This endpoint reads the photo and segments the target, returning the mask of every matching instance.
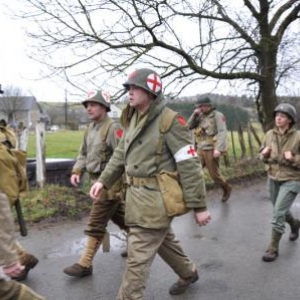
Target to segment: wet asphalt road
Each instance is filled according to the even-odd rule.
[[[186,252],[198,266],[200,279],[189,288],[184,295],[172,296],[168,295],[168,288],[177,278],[170,268],[158,257],[153,264],[145,293],[145,300],[187,299],[196,300],[300,300],[300,240],[292,243],[288,239],[289,227],[281,242],[280,254],[277,260],[271,263],[265,263],[260,259],[269,242],[271,213],[271,205],[267,197],[266,184],[265,178],[237,186],[235,185],[229,203],[220,203],[221,192],[217,190],[208,192],[209,206],[213,219],[210,224],[205,227],[198,227],[195,223],[191,213],[175,220],[172,227],[181,241]],[[95,258],[93,276],[80,279],[76,279],[69,277],[62,272],[63,268],[75,262],[84,244],[83,230],[86,221],[48,225],[39,225],[29,228],[29,236],[18,240],[29,250],[40,258],[40,262],[35,269],[31,271],[25,282],[50,300],[112,300],[116,299],[118,288],[120,284],[125,261],[120,255],[125,245],[123,235],[114,224],[110,224],[111,240],[111,249],[110,253],[104,253],[100,250]],[[300,217],[300,196],[292,206],[296,216]]]

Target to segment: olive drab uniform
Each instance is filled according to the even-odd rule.
[[[12,129],[6,126],[0,126],[0,191],[6,195],[11,207],[14,205],[15,201],[21,197],[27,190],[27,181],[25,169],[26,159],[26,153],[20,150],[15,150],[14,148],[16,144],[16,139]],[[14,250],[18,255],[20,263],[26,267],[19,276],[14,278],[16,280],[24,280],[27,276],[29,271],[37,265],[38,259],[24,249],[18,241],[14,240],[13,244]]]
[[[231,187],[221,174],[219,168],[219,158],[213,157],[213,153],[215,149],[219,151],[221,155],[226,154],[228,149],[227,142],[227,134],[226,123],[224,115],[220,112],[216,110],[212,107],[208,113],[199,115],[193,114],[188,121],[189,127],[190,130],[194,130],[195,140],[197,147],[197,152],[201,162],[203,168],[206,167],[213,181],[221,186],[223,190],[223,195],[222,200],[223,202],[227,201],[230,195],[231,191]]]
[[[271,261],[275,260],[278,254],[279,242],[285,230],[285,222],[289,224],[291,229],[291,233],[289,238],[292,242],[298,238],[300,225],[300,221],[292,216],[291,209],[292,205],[297,195],[300,191],[300,131],[293,126],[295,122],[296,114],[295,108],[289,104],[285,103],[279,105],[275,108],[274,113],[281,112],[290,116],[293,121],[292,126],[285,132],[281,134],[277,127],[266,133],[261,149],[262,150],[266,147],[270,147],[271,151],[269,157],[265,158],[261,153],[260,156],[261,160],[265,163],[268,175],[268,181],[270,197],[273,207],[272,230],[272,235],[271,242],[263,258],[264,261]],[[293,154],[293,158],[290,162],[284,158],[284,151],[291,151]]]
[[[103,192],[99,201],[94,202],[90,214],[87,226],[84,232],[88,237],[87,246],[77,263],[63,270],[68,275],[78,277],[83,277],[92,273],[92,261],[102,243],[103,251],[110,247],[103,243],[109,243],[109,236],[106,229],[110,219],[123,230],[127,231],[124,221],[124,201],[122,195],[123,180],[118,180],[110,189]],[[80,175],[87,173],[92,184],[100,176],[113,153],[123,133],[121,126],[107,116],[104,120],[98,123],[94,122],[89,125],[84,134],[83,142],[80,148],[78,157],[71,173]]]
[[[201,166],[190,139],[185,120],[177,114],[168,131],[164,133],[161,140],[160,135],[160,122],[169,109],[165,107],[165,101],[163,95],[150,90],[156,97],[147,113],[141,114],[136,110],[128,106],[123,112],[122,118],[125,129],[124,136],[99,180],[108,188],[125,172],[127,184],[126,195],[125,222],[130,228],[128,235],[128,255],[126,267],[118,296],[118,300],[143,299],[143,292],[150,268],[156,253],[182,278],[192,278],[195,274],[195,265],[186,255],[171,228],[173,217],[169,216],[164,203],[162,192],[159,186],[157,174],[164,171],[171,172],[177,171],[182,189],[186,206],[190,209],[206,210],[206,198],[205,185],[203,180]],[[130,82],[137,74],[141,79],[152,81],[158,86],[159,80],[158,75],[149,69],[142,69],[128,77]],[[141,82],[135,81],[135,86],[140,86],[147,90],[147,86]],[[158,141],[162,141],[162,145],[158,147]],[[157,152],[160,148],[159,159]],[[197,277],[191,282],[197,281]]]
[[[13,280],[9,280],[4,274],[2,267],[5,266],[10,266],[18,261],[18,256],[15,250],[15,242],[13,237],[14,231],[13,216],[12,216],[8,198],[0,189],[0,217],[1,221],[0,232],[0,300],[41,300],[46,299],[39,295],[32,290],[27,286],[18,282]]]

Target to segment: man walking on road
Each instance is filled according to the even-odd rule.
[[[183,293],[191,284],[198,280],[198,275],[196,266],[184,253],[180,243],[176,238],[171,228],[171,223],[174,215],[181,212],[175,208],[183,204],[189,209],[193,209],[196,222],[200,225],[205,225],[209,222],[211,217],[206,205],[206,193],[200,164],[191,141],[186,121],[176,113],[166,107],[166,103],[162,91],[162,85],[159,75],[151,69],[144,68],[137,70],[130,74],[124,85],[128,92],[129,102],[122,115],[123,125],[125,129],[124,136],[106,168],[90,191],[91,197],[98,201],[99,195],[113,184],[125,172],[127,182],[125,220],[130,229],[128,236],[128,256],[126,268],[118,295],[119,300],[143,299],[143,292],[151,265],[157,252],[179,277],[178,281],[170,287],[169,293],[174,295]],[[175,197],[174,190],[179,191]],[[179,201],[175,203],[175,198]]]
[[[292,241],[297,240],[299,235],[300,221],[292,216],[290,209],[297,195],[300,191],[300,131],[295,129],[296,115],[297,117],[296,109],[291,104],[283,103],[277,106],[274,111],[275,123],[275,128],[267,132],[260,152],[260,157],[267,166],[269,191],[270,191],[270,197],[273,207],[272,232],[271,241],[265,253],[262,257],[263,261],[269,262],[273,261],[277,258],[279,251],[279,242],[285,230],[285,221],[290,225],[291,231],[289,238]]]
[[[223,114],[215,109],[209,97],[198,99],[195,110],[188,121],[190,131],[194,129],[195,138],[197,145],[197,152],[203,168],[207,167],[209,174],[213,181],[221,186],[223,190],[222,202],[226,202],[229,198],[231,193],[232,187],[223,177],[220,173],[219,166],[219,160],[220,156],[226,154],[227,150],[227,131],[225,118]]]
[[[71,182],[74,186],[78,186],[83,173],[87,172],[92,183],[100,176],[113,153],[123,133],[122,128],[107,115],[110,110],[110,97],[105,91],[91,91],[88,95],[87,100],[83,101],[82,103],[86,109],[87,115],[92,122],[85,131],[83,141],[75,164],[72,171]],[[124,221],[124,203],[122,195],[122,179],[119,179],[109,190],[105,190],[101,195],[100,201],[94,202],[89,218],[88,227],[84,232],[88,237],[86,246],[78,262],[64,269],[65,274],[78,278],[91,275],[93,271],[92,261],[95,256],[107,233],[106,229],[110,219],[122,229],[127,231]]]

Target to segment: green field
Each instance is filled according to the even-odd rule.
[[[78,153],[79,148],[82,140],[84,131],[58,131],[56,132],[46,132],[45,138],[46,152],[46,158],[76,158]],[[36,156],[36,141],[34,132],[29,134],[27,153],[27,158],[32,158]]]
[[[46,148],[46,158],[76,158],[83,136],[84,130],[77,131],[73,131],[67,130],[68,131],[46,132],[45,142]],[[27,157],[32,158],[36,156],[35,134],[30,132],[28,142]],[[235,147],[236,157],[240,159],[241,153],[241,149],[238,138],[237,132],[234,132],[233,137]],[[233,150],[232,139],[230,133],[228,133],[228,154],[230,158],[233,158]],[[245,131],[244,133],[244,137],[246,149],[246,155],[251,156],[249,149],[248,137]],[[255,140],[252,137],[253,152],[254,154],[258,152],[259,147]],[[262,139],[262,132],[259,132],[259,135]]]

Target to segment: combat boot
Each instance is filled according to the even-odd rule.
[[[265,253],[262,257],[262,260],[266,262],[271,262],[275,260],[278,256],[279,242],[281,238],[282,234],[274,230],[272,230],[272,237],[271,242],[268,248]]]
[[[169,292],[172,295],[178,295],[184,293],[191,283],[195,283],[199,278],[197,269],[195,269],[192,276],[188,278],[185,279],[181,278],[175,283],[170,287]]]
[[[227,184],[222,187],[223,189],[223,195],[221,201],[224,202],[228,201],[228,200],[230,197],[232,189],[232,186],[228,184]]]
[[[18,281],[22,281],[26,279],[29,272],[32,269],[37,265],[39,261],[34,255],[27,253],[20,257],[20,264],[24,266],[24,268],[22,272],[17,276],[16,277],[12,277],[12,279]]]
[[[299,235],[300,224],[300,220],[293,218],[292,215],[288,215],[286,218],[286,222],[290,225],[291,231],[289,238],[289,240],[294,241],[298,239]]]
[[[94,237],[89,236],[87,242],[86,246],[83,253],[80,258],[79,261],[71,266],[65,268],[63,271],[66,274],[73,277],[79,278],[87,276],[92,275],[93,271],[92,263],[93,259],[97,252],[101,244],[101,241]]]
[[[25,267],[24,269],[19,276],[11,278],[17,281],[21,281],[27,278],[27,276],[30,270],[34,268],[38,263],[39,261],[34,255],[27,253],[27,252],[18,241],[14,241],[13,246],[14,251],[16,251],[19,260],[21,265],[22,265]]]
[[[15,299],[20,300],[46,300],[46,298],[38,294],[31,289],[27,286],[23,284],[21,284],[20,294],[19,294],[18,298]]]

